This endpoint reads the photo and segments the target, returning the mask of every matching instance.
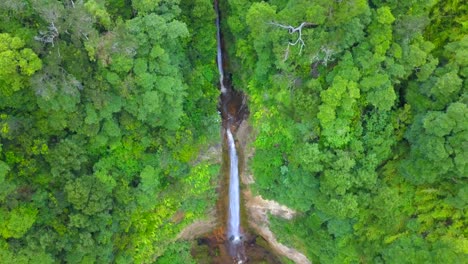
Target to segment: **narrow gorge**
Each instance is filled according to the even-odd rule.
[[[274,236],[267,226],[265,221],[267,213],[272,213],[282,217],[289,218],[295,215],[293,211],[273,201],[265,200],[258,196],[253,196],[249,188],[241,185],[251,183],[246,178],[246,161],[245,150],[249,127],[247,120],[249,113],[247,106],[247,96],[234,88],[231,82],[231,76],[230,67],[225,48],[221,22],[221,11],[216,0],[213,5],[216,13],[216,24],[217,54],[216,59],[219,75],[219,84],[220,96],[218,108],[222,119],[221,131],[223,143],[223,155],[220,185],[218,192],[220,197],[217,205],[218,223],[214,231],[198,238],[198,245],[192,251],[197,259],[202,263],[265,263],[279,264],[283,263],[277,255],[282,255],[294,260],[298,263],[309,263],[301,261],[302,255],[294,250],[286,247],[276,241]]]

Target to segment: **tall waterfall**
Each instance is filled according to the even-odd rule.
[[[243,120],[248,112],[247,108],[244,105],[244,98],[242,93],[234,90],[230,83],[230,80],[225,78],[223,59],[223,51],[222,38],[220,24],[220,11],[218,7],[218,0],[214,0],[214,4],[216,13],[217,41],[217,62],[218,66],[221,96],[220,97],[221,105],[220,109],[223,120],[223,127],[226,133],[228,152],[230,162],[229,166],[229,184],[228,197],[229,201],[226,225],[226,233],[227,239],[226,244],[229,254],[237,264],[244,263],[247,261],[243,238],[245,234],[241,233],[240,220],[240,206],[239,173],[239,166],[238,155],[232,129],[239,125],[239,120]]]
[[[220,97],[222,105],[223,126],[226,130],[229,159],[230,159],[229,180],[229,189],[228,193],[229,197],[228,214],[226,235],[228,239],[227,242],[229,253],[238,263],[242,263],[246,260],[240,226],[240,201],[239,178],[239,168],[237,152],[234,138],[231,129],[239,118],[242,118],[245,113],[245,109],[242,109],[241,103],[243,98],[240,93],[236,93],[229,84],[225,83],[229,80],[224,80],[223,50],[220,23],[220,13],[218,7],[218,1],[215,0],[215,10],[217,14],[216,20],[217,34],[217,61],[220,77],[221,95]]]
[[[238,163],[238,159],[237,155],[236,148],[233,136],[229,128],[227,130],[228,145],[230,160],[230,172],[229,195],[229,204],[228,227],[228,239],[234,243],[240,242],[241,238],[240,227],[240,203],[239,186]]]

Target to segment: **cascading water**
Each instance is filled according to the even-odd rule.
[[[236,148],[233,136],[229,128],[227,130],[228,145],[230,160],[230,173],[229,196],[229,205],[228,228],[228,234],[229,240],[233,243],[237,243],[241,241],[240,224],[240,209],[239,188],[238,165],[238,159],[237,155]]]
[[[229,254],[233,258],[239,263],[243,263],[246,259],[244,251],[243,240],[243,235],[240,228],[240,201],[239,178],[239,166],[236,146],[233,134],[231,129],[236,129],[239,120],[245,117],[247,111],[243,106],[243,98],[242,93],[236,92],[225,78],[223,59],[222,38],[220,26],[220,13],[218,7],[218,1],[215,0],[215,10],[217,14],[216,20],[217,34],[217,63],[220,76],[221,104],[222,104],[221,111],[223,118],[223,126],[226,130],[227,141],[230,164],[229,175],[229,189],[228,193],[229,197],[227,225],[227,238]]]
[[[244,122],[248,116],[247,98],[241,90],[236,90],[232,85],[231,80],[229,60],[224,54],[223,36],[220,26],[221,21],[218,0],[214,0],[214,7],[216,14],[217,63],[219,72],[220,93],[218,108],[222,118],[223,150],[223,160],[221,184],[219,189],[220,197],[217,203],[219,218],[223,220],[222,225],[217,227],[210,236],[197,239],[199,246],[209,246],[208,256],[212,259],[212,263],[233,263],[240,264],[249,262],[256,263],[268,263],[277,264],[281,263],[268,249],[256,242],[263,240],[262,244],[266,244],[265,240],[253,232],[245,225],[241,228],[240,180],[239,173],[243,171],[245,164],[242,146],[245,144],[244,137],[237,138],[242,142],[236,146],[236,136],[247,134],[238,131],[246,131],[247,126]],[[202,253],[201,263],[207,263],[206,255]]]
[[[224,85],[224,74],[222,57],[221,38],[220,19],[219,11],[217,2],[216,1],[215,6],[217,16],[216,17],[217,37],[217,63],[220,76],[221,93],[226,93],[226,89]]]

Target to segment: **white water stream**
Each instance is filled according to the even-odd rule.
[[[229,121],[226,133],[227,135],[230,161],[229,202],[229,210],[227,228],[227,235],[229,240],[235,244],[241,241],[240,224],[240,201],[239,186],[238,163],[238,158],[234,139],[229,126]],[[228,91],[224,85],[224,74],[222,56],[222,50],[220,22],[220,16],[217,4],[214,5],[217,13],[216,21],[217,33],[217,61],[220,77],[221,93],[225,94]]]
[[[226,93],[226,89],[224,85],[224,74],[222,57],[221,38],[220,18],[218,7],[219,6],[215,5],[217,17],[216,15],[217,38],[217,63],[220,76],[221,93]]]
[[[231,242],[236,243],[241,241],[240,224],[240,203],[239,186],[238,163],[238,159],[237,155],[236,148],[233,136],[229,128],[227,130],[228,145],[230,160],[230,171],[229,194],[229,204],[228,227],[228,237]]]

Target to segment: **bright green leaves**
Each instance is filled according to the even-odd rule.
[[[34,52],[30,49],[24,49],[19,52],[20,59],[19,57],[18,61],[18,65],[20,69],[20,73],[23,75],[30,76],[38,70],[42,68],[42,64],[40,60]],[[8,66],[6,65],[1,65],[4,66]]]
[[[451,206],[450,199],[442,199],[447,195],[445,187],[441,186],[437,188],[427,188],[422,186],[421,188],[417,189],[414,196],[412,218],[408,225],[410,229],[419,235],[424,238],[424,242],[429,243],[423,246],[431,253],[431,257],[438,261],[443,256],[448,258],[443,260],[450,263],[456,263],[460,262],[462,255],[467,253],[466,239],[463,235],[463,228],[467,223],[462,212]],[[405,240],[408,236],[406,234],[401,238],[393,243],[398,245],[401,240]],[[392,248],[394,244],[389,247]]]
[[[135,63],[133,68],[133,72],[138,76],[142,75],[146,73],[147,73],[148,67],[148,62],[144,59],[140,58],[135,60]],[[156,51],[155,53],[162,53],[165,51],[158,47],[154,47],[153,50],[159,49],[159,50],[163,50],[160,52]],[[159,55],[155,54],[154,55],[151,56],[155,58]],[[153,54],[153,51],[151,53]]]
[[[407,264],[426,263],[431,262],[431,257],[430,253],[427,249],[428,245],[420,236],[413,235],[409,237],[404,237],[391,244],[383,253],[383,258],[386,263],[403,263]]]
[[[340,76],[336,76],[333,80],[333,84],[328,89],[321,92],[321,96],[323,104],[319,106],[319,112],[317,116],[322,127],[322,133],[326,138],[329,144],[335,147],[342,147],[349,142],[352,130],[351,125],[351,121],[354,117],[355,113],[355,108],[357,100],[360,96],[359,90],[357,88],[357,84],[353,81],[347,80]]]
[[[376,169],[377,163],[386,160],[390,157],[393,145],[396,143],[394,123],[396,118],[387,111],[380,111],[376,110],[369,113],[364,119],[363,130],[364,128],[364,134],[362,141],[367,152],[362,163],[373,171]]]
[[[321,1],[327,3],[328,7],[327,6],[328,12],[328,22],[333,23],[343,23],[343,24],[348,22],[352,19],[358,17],[364,17],[365,14],[369,12],[368,2],[364,0],[356,0],[352,2],[339,2]]]
[[[347,81],[340,76],[338,76],[334,79],[333,84],[333,86],[328,89],[323,91],[321,94],[322,101],[326,104],[327,104],[333,107],[337,107],[337,106],[341,105],[341,100],[343,96],[344,98],[344,94],[346,91],[346,87],[348,83]]]
[[[147,207],[141,207],[137,209],[131,217],[132,225],[130,235],[134,242],[127,251],[131,253],[135,261],[140,263],[150,259],[155,256],[160,256],[164,251],[167,245],[171,243],[170,238],[175,238],[181,229],[196,218],[203,218],[207,203],[207,199],[214,199],[214,186],[210,181],[219,173],[219,166],[203,162],[194,166],[186,178],[167,189],[163,193],[158,191],[159,179],[163,179],[161,173],[153,167],[146,166],[140,174],[141,179],[140,188],[144,191],[137,195],[140,202],[145,201]]]
[[[4,33],[0,34],[0,52],[4,52],[10,50],[17,50],[24,47],[24,43],[20,38],[16,37],[13,37],[9,34]]]
[[[383,7],[378,9],[374,15],[376,16],[376,20],[369,26],[369,30],[370,36],[369,41],[373,46],[376,54],[379,58],[383,58],[386,52],[389,48],[391,44],[392,38],[392,28],[391,24],[395,19],[392,14],[388,7]]]
[[[448,42],[457,41],[464,38],[466,39],[468,15],[468,7],[462,1],[452,0],[447,1],[438,1],[432,9],[431,11],[433,14],[431,18],[431,22],[426,31],[426,34],[429,39],[436,44],[437,48],[442,48]],[[443,19],[446,17],[451,17],[450,20]],[[466,61],[467,56],[464,56]]]
[[[392,15],[391,10],[388,6],[384,6],[378,9],[377,10],[377,21],[382,24],[390,24],[394,22],[395,21],[395,17]]]
[[[162,108],[161,103],[162,105],[162,99],[160,95],[157,91],[149,91],[144,94],[143,99],[140,110],[139,115],[140,120],[146,120],[147,118],[147,114],[156,114],[156,115],[161,112]]]
[[[98,19],[99,23],[107,29],[110,29],[112,23],[110,15],[107,12],[104,6],[104,1],[96,0],[88,0],[84,5],[88,12]]]
[[[101,183],[100,187],[102,191],[108,193],[112,192],[115,187],[117,186],[117,182],[114,178],[112,173],[104,170],[105,171],[96,171],[94,174],[94,175],[99,182]]]
[[[31,76],[37,71],[42,68],[42,62],[32,50],[27,48],[23,48],[25,44],[20,38],[11,36],[10,34],[0,33],[0,93],[4,96],[8,96],[17,91],[23,88],[27,85],[27,77]]]
[[[4,239],[12,238],[20,238],[31,228],[35,221],[38,213],[37,209],[30,205],[21,205],[8,212],[0,208],[0,233]]]
[[[349,194],[342,196],[338,196],[329,200],[329,203],[325,204],[317,205],[317,208],[328,214],[341,219],[349,218],[353,218],[357,216],[358,212],[358,203],[357,196],[353,194]]]
[[[129,72],[132,69],[133,65],[133,59],[123,54],[116,54],[112,59],[112,61],[110,69],[115,72],[124,74]]]
[[[367,92],[367,101],[376,108],[380,110],[384,110],[388,111],[393,105],[396,99],[396,95],[393,87],[388,75],[384,74],[375,74],[368,77],[363,78],[360,84],[363,91]]]
[[[192,168],[188,176],[183,181],[187,186],[191,186],[190,191],[189,189],[190,194],[195,195],[206,194],[208,192],[213,190],[212,183],[212,179],[217,173],[218,166],[210,166],[210,164],[204,162],[199,164]],[[212,193],[209,194],[212,195]]]
[[[187,37],[189,36],[189,33],[186,24],[180,21],[176,20],[169,22],[167,26],[168,36],[171,39],[175,39]]]
[[[322,171],[323,167],[322,162],[324,158],[322,153],[319,148],[319,145],[314,143],[312,144],[307,143],[295,153],[294,157],[294,162],[305,169],[308,172],[312,173],[316,173]]]

